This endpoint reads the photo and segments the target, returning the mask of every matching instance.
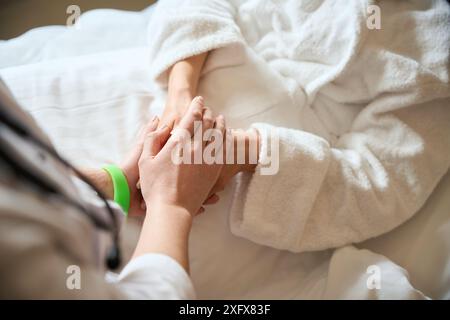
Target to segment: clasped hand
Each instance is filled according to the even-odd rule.
[[[203,97],[196,97],[191,103],[185,114],[180,120],[175,131],[167,125],[159,126],[159,120],[156,116],[140,133],[136,146],[130,155],[124,162],[122,166],[131,188],[131,194],[130,215],[142,214],[149,207],[161,204],[180,207],[190,213],[192,217],[204,211],[203,205],[214,204],[220,199],[215,192],[219,191],[223,188],[222,184],[218,185],[224,167],[223,162],[208,164],[204,163],[198,164],[175,164],[173,160],[173,154],[180,143],[187,143],[181,139],[184,136],[176,132],[188,133],[192,144],[190,151],[193,155],[199,148],[203,150],[211,141],[202,141],[202,143],[194,143],[193,139],[195,124],[201,123],[203,132],[214,128],[223,138],[221,144],[223,153],[226,126],[224,117],[220,115],[215,117],[210,109],[204,106]]]

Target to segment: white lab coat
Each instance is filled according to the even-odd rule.
[[[53,196],[38,190],[23,179],[19,178],[0,156],[0,299],[191,299],[195,297],[193,286],[187,273],[175,260],[163,254],[147,254],[130,261],[118,275],[107,273],[104,267],[105,254],[111,243],[111,235],[96,228],[82,211],[71,205],[59,196]],[[0,123],[0,141],[2,150],[27,167],[72,199],[90,207],[96,214],[108,221],[105,208],[85,184],[73,176],[71,172],[47,154],[28,141],[18,136]],[[0,78],[0,100],[2,107],[26,125],[42,139],[48,140],[29,115],[23,113]],[[112,203],[116,215],[122,216],[121,209]]]

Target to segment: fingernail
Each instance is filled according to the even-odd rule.
[[[197,96],[195,99],[196,102],[202,103],[204,100],[205,99],[201,96]]]
[[[152,118],[152,122],[154,122],[158,120],[159,120],[158,116],[156,115]]]

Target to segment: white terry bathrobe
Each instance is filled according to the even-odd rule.
[[[149,41],[153,75],[164,89],[167,85],[168,68],[178,60],[211,50],[201,81],[200,93],[207,97],[207,103],[230,118],[231,126],[255,126],[263,136],[275,127],[280,139],[280,161],[278,174],[273,175],[256,174],[239,178],[230,220],[233,233],[264,245],[299,252],[325,249],[362,241],[389,231],[407,220],[420,208],[450,166],[449,54],[450,42],[450,10],[446,1],[351,1],[342,6],[340,1],[167,1],[159,3],[149,27]],[[369,6],[376,3],[381,7],[381,30],[371,30],[366,26]],[[263,138],[261,144],[262,164],[271,142]]]
[[[445,299],[450,298],[448,263],[448,206],[449,176],[420,213],[393,231],[367,242],[323,251],[295,253],[273,247],[288,247],[301,252],[306,245],[318,248],[356,241],[385,232],[414,214],[447,167],[449,127],[448,92],[449,11],[445,1],[376,1],[381,9],[381,30],[367,30],[366,25],[366,7],[374,2],[348,1],[247,1],[243,5],[222,1],[164,1],[152,8],[148,47],[145,41],[148,14],[105,10],[88,12],[81,16],[82,30],[50,30],[52,35],[36,40],[32,33],[2,45],[2,65],[18,65],[1,71],[1,75],[16,97],[46,131],[60,152],[75,164],[95,167],[107,162],[117,162],[124,156],[138,128],[161,110],[165,103],[165,89],[155,93],[149,73],[165,88],[168,66],[181,59],[211,49],[200,83],[199,91],[215,111],[224,113],[230,126],[238,129],[254,125],[262,131],[268,124],[282,133],[280,173],[274,176],[241,177],[221,194],[221,201],[195,219],[190,241],[191,276],[199,298],[267,298],[411,299],[429,297]],[[380,267],[382,289],[369,289],[370,266]],[[326,244],[324,237],[334,237]]]
[[[216,217],[217,211],[205,215],[193,229],[192,273],[200,291],[221,298],[221,291],[240,292],[232,297],[311,297],[307,279],[300,284],[301,268],[307,269],[312,260],[321,261],[318,255],[304,254],[297,259],[287,253],[262,248],[225,236],[221,239],[219,228],[212,230],[217,220],[228,219],[229,228],[234,235],[268,247],[296,252],[305,252],[339,247],[372,238],[392,230],[413,216],[422,206],[450,165],[450,89],[449,85],[450,9],[445,1],[343,1],[338,0],[286,1],[174,1],[160,1],[148,29],[150,52],[151,70],[163,93],[167,85],[169,67],[179,60],[211,50],[200,81],[199,94],[205,95],[207,104],[227,117],[229,126],[236,128],[256,127],[262,135],[275,129],[280,138],[278,174],[272,175],[240,175],[233,189],[230,202],[223,205],[229,214],[223,218]],[[381,29],[368,29],[367,22],[374,4],[381,8]],[[208,282],[201,275],[217,272],[211,265],[216,258],[226,279],[235,278],[234,285],[211,276]],[[262,138],[260,162],[264,162],[270,143]],[[285,271],[263,270],[270,259],[270,265]],[[207,242],[216,246],[211,249],[198,234],[209,237]],[[254,264],[254,258],[259,261],[259,268],[245,268]],[[266,279],[264,287],[254,278]],[[226,252],[227,257],[219,258],[221,252]],[[196,271],[196,264],[204,266]]]

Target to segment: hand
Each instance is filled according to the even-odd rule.
[[[130,152],[119,166],[127,179],[130,191],[130,206],[128,214],[131,216],[141,215],[145,214],[145,204],[143,200],[142,195],[138,187],[139,175],[139,170],[138,163],[143,149],[144,139],[147,134],[156,130],[158,123],[158,119],[156,116],[153,120],[140,130],[135,144]],[[87,178],[109,199],[114,199],[114,189],[112,180],[109,174],[105,171],[101,169],[95,169],[85,168],[81,170]]]
[[[202,205],[208,198],[210,191],[216,182],[223,166],[222,164],[174,164],[171,154],[180,142],[178,133],[170,137],[171,129],[165,125],[146,136],[142,153],[139,163],[140,183],[143,197],[148,208],[154,205],[162,203],[166,205],[179,207],[183,208],[193,216],[198,212]],[[179,129],[187,130],[191,137],[194,133],[194,121],[202,121],[204,131],[214,127],[220,131],[223,138],[225,130],[225,119],[221,116],[213,119],[211,109],[205,108],[201,97],[197,97],[191,103],[186,114],[179,123]],[[193,156],[197,148],[203,148],[210,142],[203,142],[202,145],[194,144],[191,151]]]
[[[148,124],[139,131],[136,143],[130,152],[123,161],[120,166],[126,177],[130,190],[130,205],[129,214],[130,216],[137,215],[141,215],[145,214],[145,207],[142,196],[138,186],[139,178],[139,168],[138,163],[142,153],[145,137],[149,134],[157,129],[158,123],[158,118],[154,117]]]
[[[201,54],[179,61],[173,65],[169,72],[167,101],[160,123],[160,127],[166,125],[172,128],[176,127],[184,115],[192,100],[197,91],[198,84],[203,66],[206,60],[208,53],[206,52]]]
[[[173,130],[177,126],[185,114],[193,98],[188,92],[182,94],[180,93],[174,94],[174,97],[169,97],[167,103],[160,120],[159,124],[159,128],[160,128],[166,125]]]
[[[186,110],[182,108],[166,107],[163,113],[159,122],[159,127],[167,126],[171,129],[173,129],[177,126],[184,115]]]
[[[248,172],[252,173],[256,170],[257,163],[250,163],[250,152],[256,152],[255,162],[257,162],[259,154],[259,136],[256,130],[245,131],[239,130],[231,130],[231,141],[234,145],[234,149],[233,160],[231,164],[225,164],[222,169],[219,177],[210,194],[213,195],[224,190],[234,176],[241,172]],[[237,164],[237,156],[241,151],[245,156],[245,164]],[[251,150],[251,146],[256,146],[257,149]],[[245,149],[240,148],[241,145],[245,146]],[[225,147],[229,147],[226,143]],[[225,148],[224,151],[226,153]]]

